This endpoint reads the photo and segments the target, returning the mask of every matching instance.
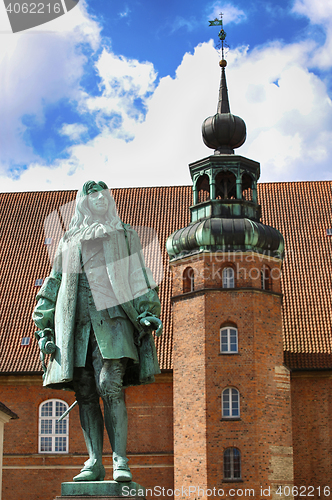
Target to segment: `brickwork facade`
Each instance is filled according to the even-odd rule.
[[[87,457],[86,449],[80,425],[77,406],[71,411],[69,419],[69,453],[60,454],[50,453],[38,453],[38,427],[39,405],[49,399],[59,399],[71,405],[75,401],[73,393],[66,391],[55,391],[41,387],[41,376],[33,377],[0,377],[2,401],[6,404],[10,402],[12,410],[18,413],[19,419],[8,423],[5,429],[4,445],[3,500],[17,500],[22,498],[22,491],[26,500],[49,500],[60,494],[61,482],[70,481],[78,473]],[[155,384],[126,389],[126,402],[128,410],[129,429],[128,442],[128,453],[134,481],[152,489],[157,485],[167,489],[173,487],[173,441],[172,374],[159,375]],[[106,470],[106,479],[112,479],[112,455],[108,439],[105,432],[104,443],[104,462]]]
[[[328,497],[332,494],[332,423],[331,419],[332,409],[332,371],[313,372],[308,370],[307,372],[293,372],[291,381],[292,397],[293,431],[294,451],[294,483],[299,488],[299,492],[317,500]]]
[[[173,310],[174,348],[174,488],[184,485],[203,488],[221,488],[227,493],[230,489],[253,488],[258,495],[260,488],[276,491],[278,485],[292,485],[292,448],[290,386],[289,371],[283,367],[280,279],[280,261],[257,255],[236,253],[229,262],[229,256],[207,254],[191,261],[187,259],[179,260],[173,264],[174,282]],[[236,388],[240,395],[240,417],[235,419],[222,418],[222,391],[227,388]],[[223,456],[227,448],[237,448],[241,454],[241,479],[224,479]],[[234,353],[221,353],[220,342],[220,328],[229,325],[238,329],[238,351]],[[235,288],[229,289],[221,288],[220,274],[215,271],[225,265],[234,267],[235,273]],[[194,279],[193,292],[183,293],[182,275],[189,265],[194,269]],[[271,291],[261,290],[261,268],[269,267],[273,276]]]

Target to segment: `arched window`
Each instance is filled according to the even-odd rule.
[[[226,480],[241,479],[241,456],[240,451],[236,448],[229,448],[224,451],[223,473],[225,481]]]
[[[183,293],[194,291],[194,269],[190,267],[188,267],[184,270],[183,275]]]
[[[220,349],[221,353],[237,353],[238,351],[238,331],[236,327],[230,326],[225,327],[221,328],[220,333]]]
[[[238,418],[240,415],[240,394],[238,390],[234,388],[225,388],[222,393],[222,418]]]
[[[197,181],[196,188],[197,186],[198,199],[198,203],[206,201],[210,199],[210,193],[209,178],[207,174],[202,174]]]
[[[49,400],[42,403],[39,407],[39,453],[68,453],[68,435],[69,419],[68,415],[62,420],[58,422],[59,417],[68,409],[68,405],[66,402],[59,400]]]
[[[224,171],[218,173],[215,179],[216,193],[216,199],[236,199],[236,177],[233,172],[228,171]]]
[[[225,288],[234,288],[235,285],[234,270],[232,267],[225,267],[222,272],[222,287]]]
[[[261,288],[264,290],[271,290],[272,288],[271,271],[269,267],[265,266],[264,266],[261,271]]]
[[[242,179],[242,195],[243,199],[249,201],[253,201],[253,197],[252,186],[253,180],[250,175],[246,174],[243,174]]]

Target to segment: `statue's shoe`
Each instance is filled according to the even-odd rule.
[[[114,481],[121,482],[130,482],[132,479],[132,475],[129,466],[127,465],[128,461],[127,457],[123,457],[115,456],[113,454],[113,477]]]
[[[73,481],[77,482],[82,481],[103,481],[105,477],[105,469],[103,465],[97,462],[93,465],[89,466],[85,465],[78,475],[73,478]]]

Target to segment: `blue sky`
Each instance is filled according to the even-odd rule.
[[[188,0],[160,2],[149,0],[112,1],[108,0],[80,0],[79,5],[63,16],[42,26],[12,35],[2,3],[0,10],[0,165],[1,191],[77,189],[88,179],[103,179],[111,187],[191,184],[188,163],[214,153],[201,140],[201,123],[216,111],[220,73],[216,48],[218,28],[208,27],[208,21],[223,11],[227,45],[227,74],[231,111],[244,119],[247,125],[247,142],[235,152],[261,162],[261,182],[331,179],[332,141],[332,2],[325,0],[240,1],[233,2]]]

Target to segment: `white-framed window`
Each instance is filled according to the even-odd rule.
[[[236,448],[229,448],[224,451],[223,472],[224,480],[228,480],[241,479],[241,455],[240,451]]]
[[[222,393],[222,418],[240,418],[240,394],[238,390],[234,388],[225,388]]]
[[[234,269],[231,267],[225,267],[222,272],[222,288],[234,288],[235,286]]]
[[[221,353],[237,353],[238,351],[238,331],[236,327],[230,326],[225,327],[221,328],[220,333],[220,349]]]
[[[68,453],[69,418],[68,414],[62,421],[58,422],[59,417],[68,409],[68,404],[65,402],[60,400],[52,399],[53,400],[48,400],[40,404],[39,409],[39,453]]]

